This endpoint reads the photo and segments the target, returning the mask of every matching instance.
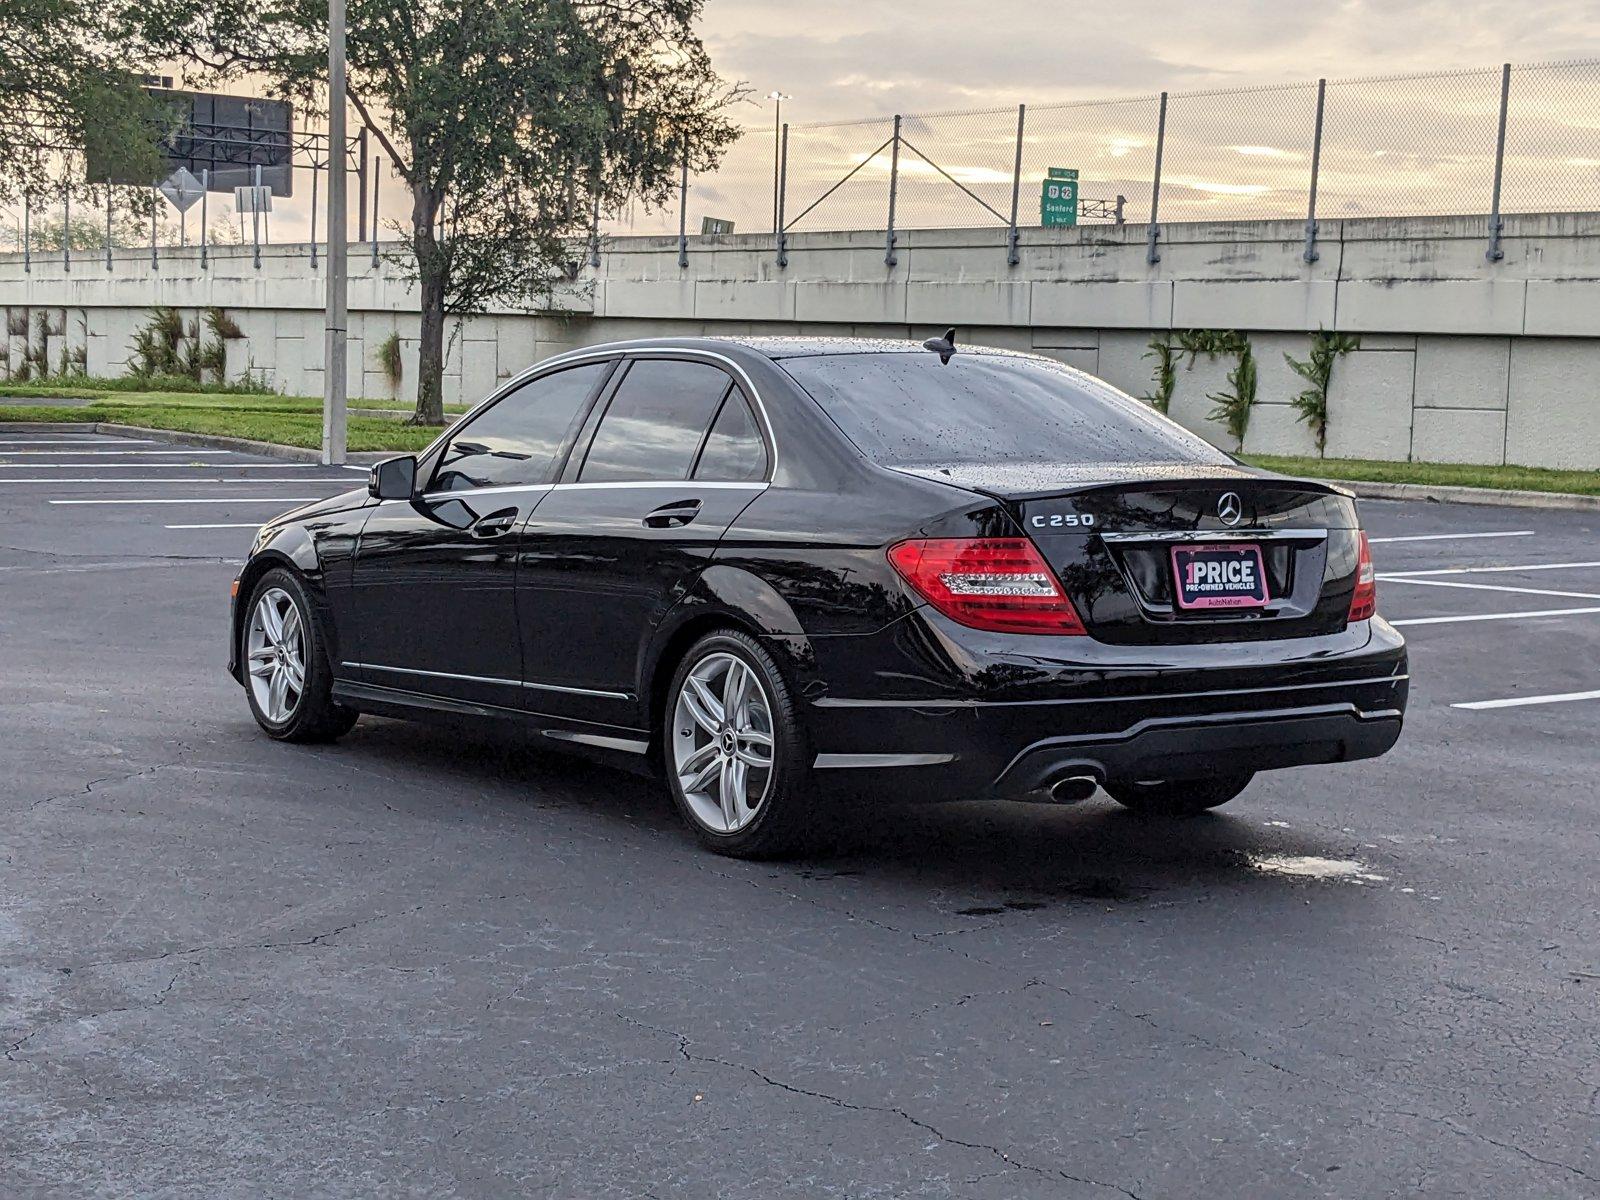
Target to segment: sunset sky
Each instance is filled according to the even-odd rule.
[[[1600,55],[1600,9],[1594,0],[1210,0],[1137,0],[1114,3],[1066,3],[1050,0],[707,0],[703,33],[719,70],[749,82],[759,95],[778,89],[796,96],[786,107],[796,121],[831,120],[904,110],[921,111],[1296,81]],[[761,119],[755,106],[745,106],[751,122]]]

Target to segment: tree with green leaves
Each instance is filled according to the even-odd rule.
[[[536,310],[577,275],[582,243],[597,214],[613,213],[631,200],[657,205],[669,199],[686,155],[691,170],[710,170],[737,132],[723,110],[743,92],[719,79],[694,28],[704,0],[348,0],[348,102],[410,192],[409,253],[402,258],[418,292],[421,312],[416,423],[441,424],[446,319],[505,303]],[[153,54],[182,59],[203,79],[266,78],[277,92],[315,113],[326,113],[326,5],[324,0],[156,0],[133,13]]]
[[[128,71],[123,50],[129,30],[108,7],[83,0],[0,0],[0,199],[10,199],[25,191],[84,184],[80,151],[121,179],[158,180],[163,162],[157,147],[163,114]]]

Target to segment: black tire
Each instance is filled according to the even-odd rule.
[[[795,854],[813,844],[815,803],[810,784],[810,744],[790,688],[777,662],[753,636],[732,629],[712,633],[695,642],[675,668],[663,703],[659,726],[662,766],[677,811],[702,844],[717,853],[748,859],[767,859]],[[696,812],[685,793],[675,766],[674,741],[678,698],[690,673],[714,655],[733,655],[753,673],[765,691],[771,718],[772,766],[769,783],[748,824],[730,833],[712,829]]]
[[[332,696],[333,674],[328,652],[329,640],[322,619],[301,578],[293,572],[281,567],[269,570],[258,579],[249,595],[240,628],[239,658],[246,675],[245,692],[253,715],[263,731],[276,740],[297,743],[331,742],[350,730],[360,714],[335,702]],[[274,588],[286,594],[299,615],[302,632],[302,651],[305,665],[304,686],[287,717],[275,721],[260,707],[250,675],[249,641],[253,615],[262,596]]]
[[[1199,779],[1154,781],[1114,781],[1104,784],[1105,791],[1118,802],[1131,810],[1144,814],[1163,816],[1193,816],[1225,804],[1240,794],[1254,778],[1252,772]]]

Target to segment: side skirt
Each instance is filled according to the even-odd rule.
[[[641,730],[468,701],[362,682],[335,679],[332,688],[333,698],[339,703],[363,713],[408,720],[418,720],[469,728],[476,722],[487,720],[517,725],[548,740],[551,749],[578,753],[639,773],[649,773],[647,735]]]

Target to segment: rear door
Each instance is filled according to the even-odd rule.
[[[475,703],[520,708],[522,668],[514,584],[522,525],[546,493],[591,401],[614,365],[614,360],[588,363],[543,375],[510,392],[453,431],[411,500],[381,502],[364,527],[353,570],[353,593],[360,633],[361,662],[348,665],[348,674],[369,683]]]
[[[749,398],[717,364],[685,358],[642,357],[634,359],[586,424],[560,482],[534,511],[523,532],[518,597],[528,707],[539,711],[623,725],[633,720],[640,654],[647,636],[710,558],[720,538],[737,515],[766,485],[770,462],[769,444]]]

